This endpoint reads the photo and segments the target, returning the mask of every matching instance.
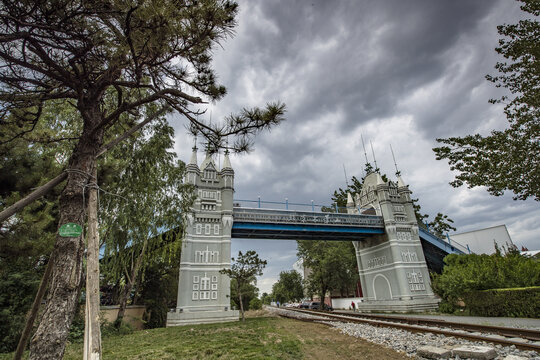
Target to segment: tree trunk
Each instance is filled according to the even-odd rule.
[[[244,312],[243,304],[242,299],[242,295],[240,291],[240,286],[238,284],[238,280],[237,282],[237,289],[239,300],[239,304],[241,313],[241,317],[243,322],[245,321]]]
[[[100,360],[102,355],[101,346],[101,338],[99,318],[100,308],[100,296],[99,287],[100,283],[99,260],[99,244],[98,221],[98,204],[97,171],[97,166],[95,166],[93,173],[94,186],[90,186],[89,194],[88,213],[87,257],[85,323],[85,329],[83,359]]]
[[[48,262],[37,292],[31,308],[27,314],[26,323],[18,343],[18,345],[13,360],[19,360],[21,359],[29,338],[40,306],[49,282],[50,276],[52,271],[53,263],[51,257]]]
[[[141,252],[136,261],[132,269],[131,274],[128,278],[125,286],[123,292],[122,290],[121,297],[119,303],[119,309],[117,317],[115,321],[116,326],[119,327],[123,319],[127,305],[127,301],[130,293],[136,281],[138,274],[145,252],[147,245],[147,239],[143,243],[143,247]]]
[[[30,360],[39,359],[61,359],[64,353],[66,341],[78,299],[82,276],[82,259],[85,247],[82,236],[74,237],[62,237],[57,234],[55,246],[52,257],[53,264],[51,280],[47,299],[42,318],[30,345]],[[61,195],[59,203],[60,207],[59,227],[67,223],[75,223],[83,226],[85,218],[85,194],[86,186],[95,166],[95,156],[102,142],[103,136],[103,130],[94,131],[89,121],[93,119],[95,125],[100,116],[96,104],[94,113],[82,114],[85,121],[83,132],[70,160],[67,183]]]

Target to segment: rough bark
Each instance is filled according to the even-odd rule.
[[[57,235],[52,257],[53,265],[49,291],[42,318],[30,344],[30,359],[61,359],[64,353],[66,341],[78,299],[82,276],[82,259],[85,247],[82,237],[62,237]],[[95,131],[93,125],[100,116],[98,111],[94,111],[83,114],[86,121],[82,136],[74,151],[67,171],[68,175],[67,183],[60,197],[60,217],[59,226],[68,223],[76,223],[83,226],[85,219],[85,204],[88,200],[85,196],[86,186],[95,166],[95,157],[102,142],[103,130]]]
[[[89,194],[88,213],[87,260],[85,323],[85,336],[83,356],[84,360],[97,360],[101,359],[101,338],[99,318],[100,306],[100,299],[99,286],[100,282],[99,261],[99,244],[98,221],[98,199],[97,176],[97,165],[93,172],[93,178],[94,186],[90,186]]]
[[[53,263],[50,258],[44,273],[34,300],[32,306],[27,315],[25,326],[19,340],[17,348],[13,360],[20,360],[26,347],[32,331],[33,325],[46,290],[52,271]]]

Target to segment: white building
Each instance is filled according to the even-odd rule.
[[[450,239],[470,248],[471,252],[478,254],[493,254],[495,251],[495,243],[502,250],[510,247],[514,245],[505,225],[499,225],[488,228],[450,235]]]

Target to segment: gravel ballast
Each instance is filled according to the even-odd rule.
[[[525,351],[517,349],[513,346],[505,346],[482,342],[473,342],[464,339],[429,333],[413,333],[405,330],[383,327],[378,327],[367,324],[349,323],[330,321],[325,321],[324,317],[318,315],[314,315],[296,312],[281,308],[272,308],[268,307],[267,310],[276,312],[289,317],[293,317],[301,319],[316,319],[323,323],[330,325],[347,335],[366,340],[370,342],[385,346],[404,353],[412,357],[423,359],[417,352],[418,348],[429,346],[451,350],[458,347],[467,346],[473,347],[478,346],[492,347],[496,354],[495,360],[502,360],[510,356],[519,357],[527,359],[536,359],[540,360],[540,354],[534,351]],[[450,358],[454,359],[464,359],[457,355]]]

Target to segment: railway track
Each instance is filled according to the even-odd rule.
[[[540,331],[536,330],[483,325],[468,324],[431,319],[421,318],[414,318],[368,314],[337,312],[295,309],[286,309],[291,311],[327,317],[330,321],[337,321],[355,323],[362,323],[380,327],[384,327],[397,328],[413,332],[433,333],[475,341],[488,342],[505,346],[510,346],[514,345],[517,349],[535,351],[540,353]],[[311,321],[320,321],[320,319],[315,319]],[[301,320],[310,320],[305,318]]]

